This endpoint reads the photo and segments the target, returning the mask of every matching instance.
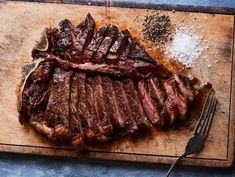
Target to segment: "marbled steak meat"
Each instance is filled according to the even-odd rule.
[[[64,20],[59,23],[59,29],[55,28],[47,28],[32,51],[33,62],[25,67],[23,83],[21,88],[18,111],[20,112],[19,120],[21,124],[29,122],[36,131],[51,141],[58,144],[71,144],[76,147],[81,148],[93,142],[101,142],[110,140],[114,137],[135,134],[149,130],[152,126],[161,127],[169,127],[177,120],[184,119],[191,103],[193,102],[195,95],[195,90],[187,78],[181,75],[174,75],[164,66],[154,59],[150,57],[140,45],[131,36],[127,30],[121,31],[115,26],[105,25],[97,29],[94,21],[89,13],[83,22],[75,27],[71,24],[69,20]]]

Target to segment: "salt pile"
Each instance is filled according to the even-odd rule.
[[[192,29],[188,30],[184,28],[177,28],[176,31],[176,33],[173,39],[172,45],[171,47],[167,49],[167,53],[169,53],[172,58],[181,63],[185,65],[186,68],[190,68],[196,61],[198,57],[202,54],[203,50],[203,48],[199,46],[200,40],[198,36],[192,35]]]

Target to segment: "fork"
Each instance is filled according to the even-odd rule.
[[[185,151],[181,156],[177,158],[177,159],[172,165],[168,171],[165,177],[169,177],[174,168],[187,156],[198,152],[202,150],[204,146],[204,143],[210,129],[217,102],[217,100],[215,96],[215,91],[211,90],[208,94],[206,98],[205,102],[203,106],[202,111],[196,126],[194,130],[193,134],[189,140],[186,146]]]

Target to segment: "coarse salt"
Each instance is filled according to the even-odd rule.
[[[199,47],[199,43],[200,41],[199,37],[192,35],[188,30],[177,28],[176,33],[173,40],[172,46],[173,47],[169,48],[169,52],[172,58],[181,63],[185,65],[186,68],[190,68],[196,61],[198,57],[202,54],[203,50],[203,48]],[[190,31],[192,30],[191,28]]]

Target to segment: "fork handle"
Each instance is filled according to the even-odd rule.
[[[181,161],[182,159],[186,157],[186,155],[184,154],[182,155],[176,159],[177,160],[173,163],[165,176],[165,177],[169,177],[171,173],[174,169]]]

